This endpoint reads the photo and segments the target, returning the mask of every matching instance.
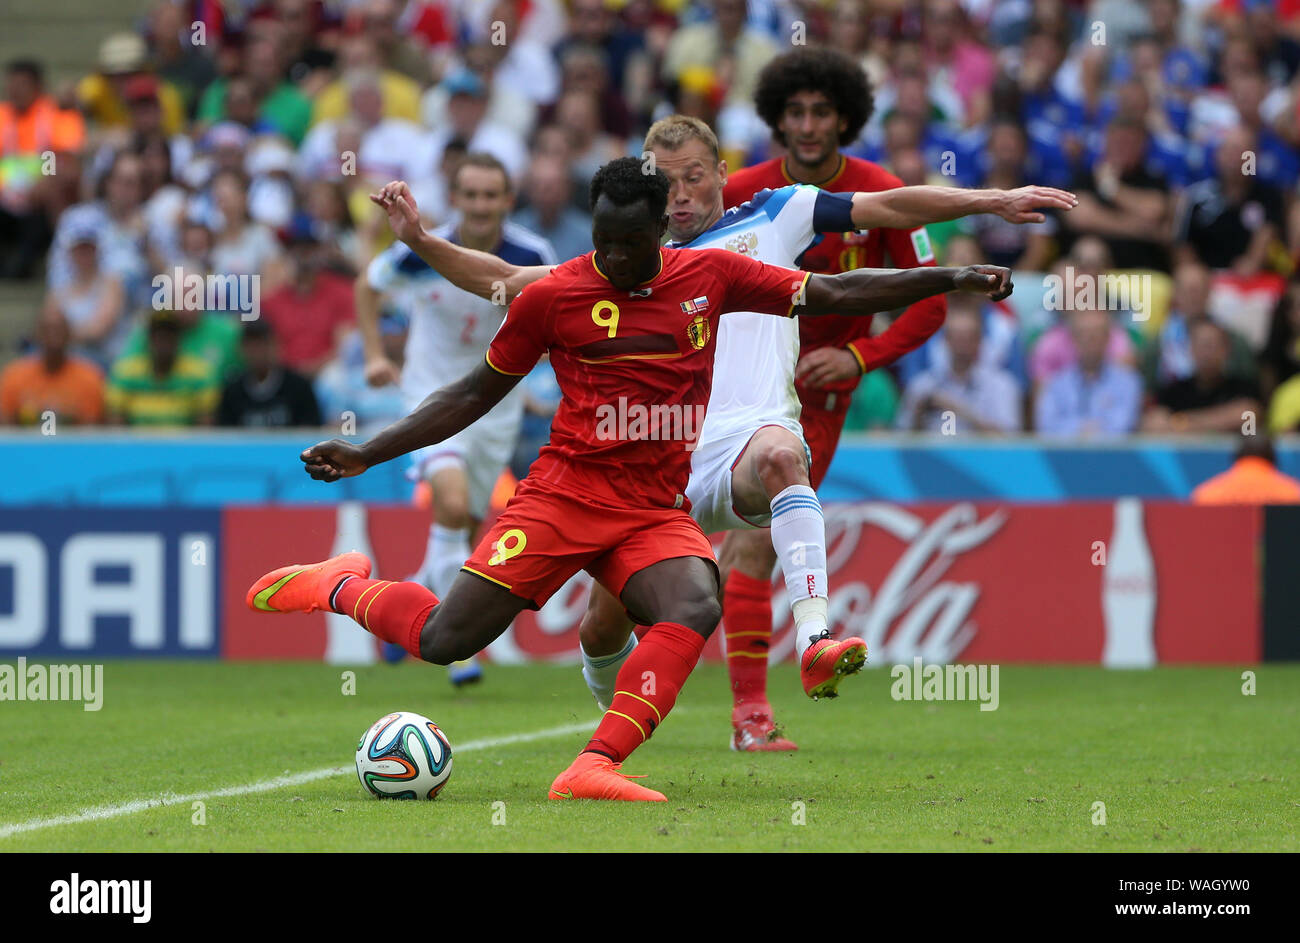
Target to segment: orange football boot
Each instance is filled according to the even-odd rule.
[[[837,687],[842,679],[861,670],[867,659],[867,645],[863,639],[854,636],[837,642],[830,637],[829,631],[825,631],[804,653],[800,667],[803,686],[806,694],[813,699],[838,697]]]
[[[351,551],[317,564],[285,566],[270,572],[258,579],[249,589],[246,596],[246,604],[255,611],[276,613],[293,612],[309,613],[318,609],[330,611],[329,596],[344,577],[353,576],[365,579],[370,576],[372,563],[363,553]]]
[[[733,711],[733,734],[729,745],[733,751],[794,751],[798,749],[795,743],[781,735],[781,730],[772,719],[770,705],[760,703],[737,706]]]
[[[548,793],[548,799],[585,799],[631,801],[666,801],[666,797],[658,792],[629,781],[633,777],[620,771],[620,764],[601,754],[583,751],[570,766],[555,779]]]

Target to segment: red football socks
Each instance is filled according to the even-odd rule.
[[[335,590],[331,599],[331,605],[336,611],[349,616],[369,632],[386,641],[399,645],[415,657],[420,658],[420,634],[430,612],[439,600],[432,592],[422,585],[414,582],[399,582],[349,577]]]
[[[725,634],[725,649],[735,708],[755,702],[766,704],[766,685],[772,626],[771,584],[732,568],[729,573],[724,589],[722,627]]]
[[[682,686],[698,660],[706,640],[703,636],[679,624],[664,622],[651,627],[619,670],[614,698],[584,751],[602,754],[620,763],[650,736],[670,711]]]

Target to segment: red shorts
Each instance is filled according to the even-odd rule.
[[[663,560],[684,557],[701,557],[715,564],[712,546],[700,527],[685,510],[670,508],[613,508],[590,503],[577,496],[527,486],[526,478],[462,569],[500,585],[539,608],[579,570],[585,570],[617,597],[621,594],[629,578],[638,571]]]
[[[830,410],[805,405],[799,418],[812,458],[810,477],[812,487],[815,491],[820,488],[836,450],[846,417],[851,394],[842,394],[836,398],[842,402],[843,407]]]

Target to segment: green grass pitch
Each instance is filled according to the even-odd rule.
[[[115,661],[105,665],[103,710],[86,713],[79,703],[0,702],[0,851],[521,851],[840,850],[1043,851],[1297,851],[1300,816],[1300,665],[1257,667],[1256,695],[1242,694],[1241,668],[1165,668],[1130,673],[1087,668],[1003,666],[998,710],[981,712],[975,702],[895,702],[887,670],[873,669],[844,683],[840,699],[813,703],[804,698],[791,664],[774,667],[770,684],[779,719],[802,748],[795,754],[739,754],[727,751],[729,696],[722,666],[700,666],[662,729],[624,767],[670,797],[666,805],[547,801],[546,787],[586,740],[575,724],[595,724],[597,714],[576,667],[488,667],[484,684],[455,693],[441,670],[416,663],[358,669],[353,696],[343,694],[342,669],[318,664]],[[424,713],[442,725],[456,749],[452,779],[435,802],[379,801],[364,795],[351,764],[357,739],[375,719],[397,708]],[[343,772],[248,793],[243,786],[331,767]],[[185,801],[144,807],[165,794]]]

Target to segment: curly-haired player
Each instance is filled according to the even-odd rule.
[[[804,48],[776,57],[762,71],[755,95],[756,108],[787,155],[739,170],[728,177],[723,196],[727,208],[743,204],[756,191],[799,183],[837,192],[889,190],[904,184],[876,164],[842,155],[840,148],[857,139],[874,106],[865,72],[848,57],[826,48]],[[944,296],[933,296],[909,306],[882,335],[871,337],[871,318],[831,317],[799,320],[800,354],[794,378],[801,407],[800,422],[812,457],[810,481],[815,490],[826,477],[854,391],[864,373],[889,363],[925,342],[943,323],[947,310]],[[772,624],[771,575],[777,560],[771,541],[763,531],[729,531],[718,557],[724,580],[725,646],[734,699],[733,718],[739,736],[744,726],[760,736],[745,738],[750,748],[793,749],[795,744],[776,735],[766,694],[767,662]],[[910,230],[880,229],[827,234],[799,258],[800,267],[809,271],[834,273],[889,264],[902,268],[933,265],[935,260],[924,226]]]

